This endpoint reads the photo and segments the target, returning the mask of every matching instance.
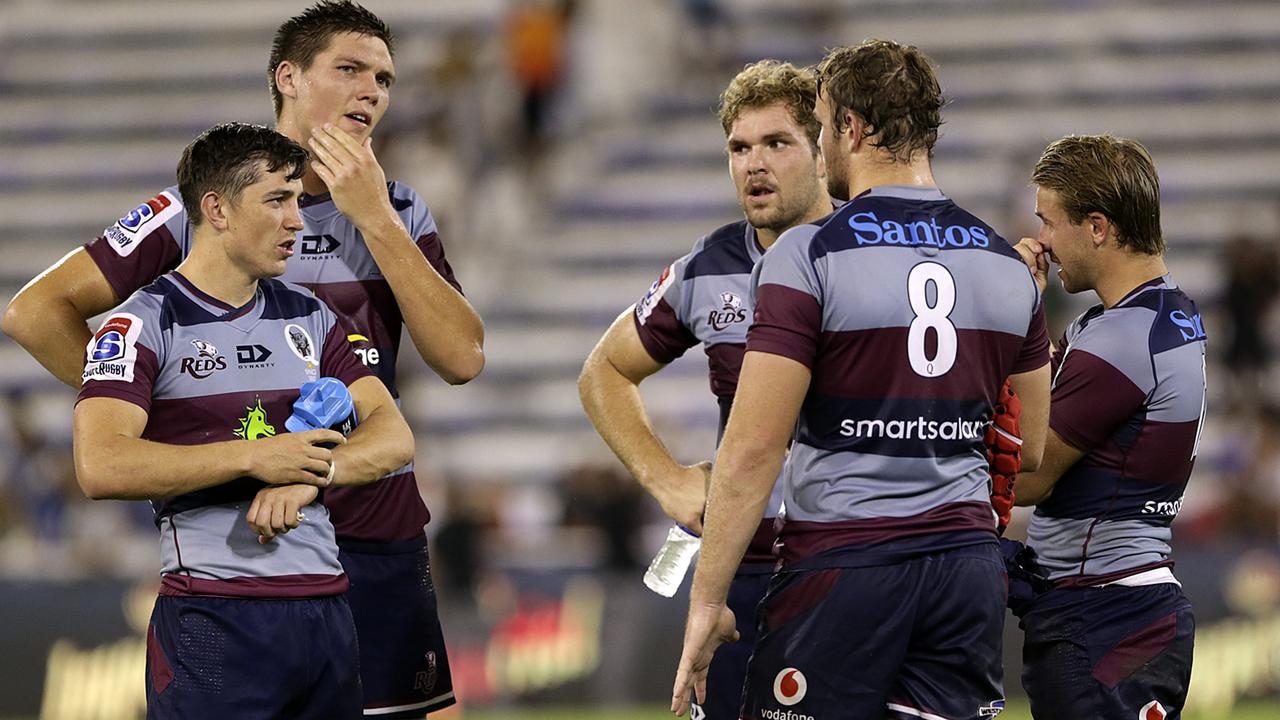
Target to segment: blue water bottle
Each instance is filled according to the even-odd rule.
[[[285,427],[292,432],[303,432],[309,430],[326,428],[334,430],[346,436],[354,430],[358,422],[353,399],[346,385],[338,379],[330,377],[323,377],[307,382],[301,386],[300,396],[293,406],[293,413],[285,422]],[[331,448],[334,444],[323,444],[322,446]]]

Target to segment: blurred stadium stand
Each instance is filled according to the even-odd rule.
[[[1252,415],[1279,402],[1265,371],[1241,388],[1221,363],[1226,283],[1221,260],[1234,237],[1251,237],[1274,251],[1280,239],[1280,10],[1273,1],[1204,3],[1187,0],[723,0],[709,27],[685,18],[682,3],[653,0],[576,2],[568,30],[566,73],[554,102],[548,149],[535,155],[517,144],[519,103],[501,35],[507,0],[368,0],[400,38],[392,108],[375,136],[388,176],[417,186],[438,217],[451,260],[487,328],[485,373],[467,386],[449,389],[418,362],[403,362],[405,412],[419,434],[419,463],[439,531],[466,521],[478,527],[482,573],[514,568],[591,568],[605,563],[604,528],[584,520],[569,528],[576,499],[569,478],[586,467],[619,471],[580,410],[575,384],[581,362],[608,324],[704,232],[740,216],[725,170],[722,131],[713,113],[717,95],[740,65],[764,57],[814,63],[826,48],[880,36],[918,45],[937,61],[948,105],[934,167],[943,190],[1014,238],[1037,231],[1027,175],[1044,144],[1066,133],[1109,132],[1138,138],[1151,149],[1161,174],[1165,231],[1174,276],[1202,304],[1210,337],[1210,418],[1180,524],[1183,548],[1243,537],[1275,555],[1280,539],[1280,469],[1265,431],[1278,425]],[[7,299],[35,274],[172,181],[180,150],[194,135],[220,120],[272,121],[264,73],[271,30],[305,1],[0,0],[0,295]],[[72,397],[5,337],[0,340],[0,384],[10,400],[10,427],[0,428],[0,455],[9,469],[0,489],[0,578],[140,577],[155,571],[147,513],[82,500],[66,472]],[[678,457],[690,462],[712,455],[716,414],[700,352],[693,351],[643,388],[653,417]],[[650,502],[631,503],[645,529],[633,540],[640,557],[653,550],[664,525]],[[1255,528],[1244,533],[1228,512],[1242,503],[1259,510]],[[1056,326],[1091,300],[1056,295]],[[473,605],[469,586],[459,589],[455,607]],[[1277,325],[1269,314],[1263,326],[1274,344]],[[458,623],[486,626],[478,614]]]

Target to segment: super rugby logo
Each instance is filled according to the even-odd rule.
[[[721,292],[719,298],[722,305],[721,310],[712,310],[709,315],[708,321],[715,330],[721,331],[736,323],[746,320],[746,310],[742,308],[742,301],[737,295],[729,291]]]
[[[773,692],[776,700],[784,706],[794,706],[803,700],[807,692],[807,681],[804,675],[800,670],[793,668],[785,668],[776,675],[773,685]]]
[[[651,314],[666,291],[674,281],[674,274],[671,266],[667,266],[663,271],[658,280],[654,282],[647,293],[636,306],[635,310],[638,321],[643,325]]]
[[[117,313],[107,319],[91,339],[86,349],[87,362],[82,377],[82,381],[99,380],[112,380],[129,382],[133,381],[133,369],[137,356],[136,344],[143,326],[143,321],[135,315],[127,313]]]
[[[139,238],[145,237],[177,214],[183,209],[181,203],[173,196],[166,192],[158,195],[139,205],[109,228],[105,234],[110,246],[121,256],[128,256],[137,247]]]

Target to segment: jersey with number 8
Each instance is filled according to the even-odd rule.
[[[994,538],[995,522],[989,497],[984,437],[992,406],[1007,375],[1039,369],[1048,363],[1048,345],[1038,289],[1018,254],[994,230],[934,189],[878,187],[850,201],[821,226],[803,225],[784,234],[757,267],[755,320],[746,349],[786,356],[811,368],[811,382],[784,472],[786,519],[779,542],[784,562],[796,561],[838,547],[875,546],[879,552],[937,551]]]

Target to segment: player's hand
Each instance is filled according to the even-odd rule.
[[[250,455],[250,476],[274,485],[304,484],[325,487],[330,484],[330,469],[332,461],[332,450],[318,446],[324,444],[343,445],[347,440],[341,433],[328,429],[317,429],[298,433],[284,433],[246,443],[246,448]]]
[[[325,183],[337,208],[360,229],[382,220],[399,221],[390,202],[384,172],[373,152],[370,138],[360,142],[344,130],[331,124],[313,129],[308,142],[312,155],[311,167]]]
[[[305,519],[302,509],[313,502],[318,495],[318,489],[311,485],[285,485],[260,489],[247,512],[246,518],[249,525],[259,536],[259,542],[264,545],[275,537],[299,526]]]
[[[655,493],[655,497],[665,514],[677,523],[698,535],[702,535],[702,522],[712,465],[706,461],[690,466],[682,466],[679,472],[667,480],[660,490]]]
[[[1027,265],[1033,276],[1041,294],[1045,292],[1048,283],[1049,263],[1049,253],[1037,239],[1024,237],[1013,247]]]
[[[673,689],[671,708],[673,715],[682,716],[688,711],[690,704],[690,692],[694,693],[699,704],[705,702],[707,673],[713,654],[721,643],[736,642],[740,636],[735,627],[736,623],[734,613],[723,604],[691,606],[685,633],[682,653]]]

